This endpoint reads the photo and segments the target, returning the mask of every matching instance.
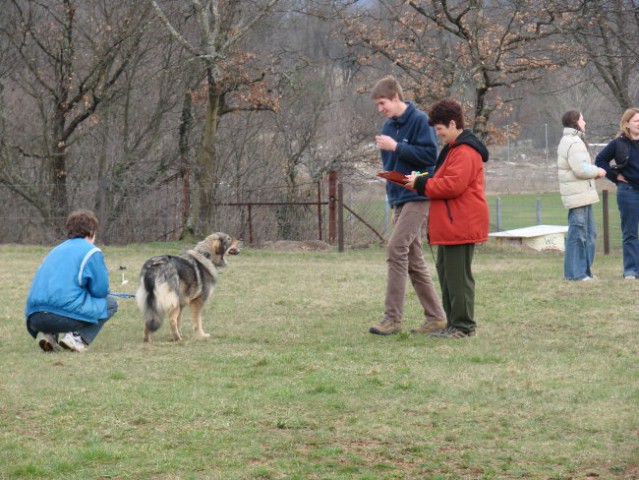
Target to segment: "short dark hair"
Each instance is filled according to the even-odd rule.
[[[562,123],[563,127],[573,128],[579,130],[579,127],[577,123],[581,115],[581,112],[574,110],[569,110],[563,114],[562,119]]]
[[[379,80],[372,89],[371,93],[371,97],[374,101],[382,98],[392,100],[397,95],[402,102],[404,100],[403,91],[401,86],[397,79],[391,75],[388,75]]]
[[[91,237],[96,233],[99,223],[96,215],[91,210],[81,209],[72,212],[68,217],[65,224],[65,228],[67,233],[67,238],[71,239],[76,238],[84,238]]]
[[[435,103],[430,108],[429,113],[429,125],[434,126],[438,124],[448,126],[451,121],[455,121],[457,128],[462,129],[465,127],[464,120],[464,115],[462,106],[456,101],[449,99],[445,99]]]

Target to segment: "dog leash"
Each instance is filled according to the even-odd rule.
[[[108,294],[115,297],[126,298],[131,298],[135,297],[135,294],[123,293],[111,292]]]

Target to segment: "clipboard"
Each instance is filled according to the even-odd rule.
[[[406,175],[396,171],[379,171],[376,175],[381,178],[383,178],[391,182],[399,185],[405,188],[414,192],[416,191],[415,189],[407,186],[404,182],[407,178]],[[419,175],[428,175],[428,172]]]

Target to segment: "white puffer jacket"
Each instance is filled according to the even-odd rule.
[[[599,199],[594,180],[598,177],[598,168],[593,164],[587,148],[582,138],[582,132],[573,128],[564,128],[563,135],[558,147],[558,176],[560,184],[560,192],[564,208],[571,209],[597,203]]]

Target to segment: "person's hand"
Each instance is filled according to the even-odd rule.
[[[606,171],[602,168],[598,168],[598,177],[596,178],[602,178],[606,176]]]
[[[617,179],[619,182],[628,183],[624,176],[620,173],[617,175]]]
[[[410,175],[407,175],[405,180],[404,181],[404,185],[408,186],[406,187],[414,188],[415,179],[416,179],[418,175],[417,173],[413,171]]]
[[[394,139],[387,135],[377,135],[375,138],[376,147],[381,150],[390,151],[395,151],[396,147],[397,147],[397,143]]]

